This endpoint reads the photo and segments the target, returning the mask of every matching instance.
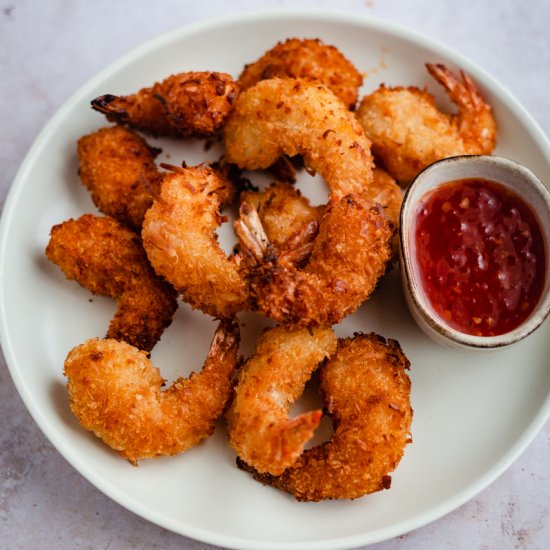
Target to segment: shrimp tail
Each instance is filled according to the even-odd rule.
[[[319,231],[319,223],[316,219],[309,222],[289,236],[283,243],[278,246],[273,245],[268,238],[256,208],[245,201],[241,205],[239,212],[240,218],[234,222],[234,228],[243,250],[256,264],[283,262],[297,266],[303,266],[308,260],[312,252],[314,243]]]
[[[486,104],[478,88],[471,78],[461,69],[459,79],[449,68],[442,64],[434,64],[426,63],[426,67],[433,78],[444,87],[451,100],[460,107],[472,111],[480,111],[486,108]]]
[[[108,115],[110,120],[121,122],[126,121],[129,117],[128,111],[118,106],[119,97],[111,94],[106,94],[96,98],[91,101],[91,105],[93,109],[103,114]]]
[[[282,440],[283,452],[289,453],[297,450],[301,451],[306,443],[311,439],[315,430],[319,424],[323,414],[321,410],[316,410],[302,414],[297,417],[290,420],[286,423],[284,431],[282,433]]]
[[[272,246],[266,234],[256,208],[246,202],[242,202],[239,210],[240,218],[234,222],[234,229],[244,252],[258,264],[262,263],[267,259],[272,248]]]
[[[474,82],[464,71],[460,70],[460,78],[455,75],[449,68],[442,64],[433,64],[427,63],[426,67],[433,78],[443,86],[451,101],[458,106],[458,114],[451,116],[451,123],[456,126],[463,140],[467,152],[474,154],[490,154],[496,145],[497,126],[490,106],[484,99],[478,87]]]
[[[220,361],[224,361],[227,356],[233,353],[238,348],[240,340],[240,332],[238,323],[235,318],[226,318],[221,320],[215,332],[206,361],[208,363],[214,358]]]
[[[304,266],[307,262],[312,252],[315,240],[319,232],[319,221],[313,220],[297,231],[293,234],[280,246],[279,253],[279,257],[286,262],[293,264],[298,267]]]

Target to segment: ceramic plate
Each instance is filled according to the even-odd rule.
[[[125,94],[181,70],[222,70],[237,76],[245,63],[252,61],[280,40],[293,36],[318,37],[339,47],[360,70],[367,73],[363,93],[377,88],[380,83],[427,86],[445,107],[447,101],[423,68],[427,60],[465,69],[478,82],[495,111],[500,129],[497,153],[523,163],[543,180],[550,181],[550,146],[534,122],[508,92],[468,60],[430,40],[384,22],[352,15],[307,11],[276,11],[207,22],[174,32],[136,50],[97,75],[63,106],[36,140],[20,170],[5,207],[1,226],[0,291],[2,346],[18,390],[37,423],[63,456],[96,487],[133,512],[174,532],[225,547],[277,549],[353,547],[397,536],[444,515],[474,496],[512,463],[548,418],[550,410],[550,326],[547,322],[539,331],[512,348],[490,354],[449,351],[428,340],[412,321],[402,297],[397,270],[390,274],[372,299],[335,329],[339,336],[349,336],[355,331],[374,331],[399,341],[412,363],[413,444],[407,447],[404,458],[393,476],[392,489],[352,501],[300,504],[284,493],[257,483],[235,466],[235,455],[227,444],[223,422],[211,439],[181,456],[144,461],[135,469],[77,424],[68,406],[62,370],[66,352],[89,337],[103,335],[114,310],[113,300],[92,296],[74,282],[66,281],[58,268],[46,260],[44,251],[52,224],[96,210],[77,176],[76,139],[106,124],[104,119],[89,108],[89,100],[104,93]],[[151,355],[167,380],[201,367],[216,325],[208,318],[181,303],[175,320]],[[220,147],[206,151],[202,142],[157,142],[163,149],[160,161],[195,163],[220,156]],[[256,315],[244,315],[243,321],[243,353],[249,353],[264,321]],[[323,183],[301,173],[299,186],[313,202],[322,202],[326,196]],[[221,241],[229,251],[233,237],[225,227]]]

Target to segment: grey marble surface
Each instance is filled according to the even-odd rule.
[[[440,41],[471,58],[507,87],[533,115],[548,136],[550,132],[550,111],[548,97],[550,86],[550,3],[546,0],[469,0],[379,0],[361,1],[211,0],[207,2],[124,0],[117,1],[51,0],[0,0],[0,198],[2,206],[19,166],[41,128],[70,95],[99,70],[129,50],[169,30],[217,15],[236,13],[264,7],[318,6],[368,14],[408,26]],[[104,496],[70,467],[37,428],[15,390],[2,356],[0,360],[0,548],[95,548],[184,548],[206,550],[210,546],[176,535],[137,517]],[[550,547],[550,427],[548,423],[518,460],[501,477],[470,502],[441,519],[418,530],[372,547],[379,550],[420,548],[427,549],[541,549]]]

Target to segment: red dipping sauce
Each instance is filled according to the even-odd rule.
[[[495,336],[511,331],[528,318],[540,299],[544,286],[547,261],[541,228],[532,210],[519,196],[502,185],[491,181],[478,179],[467,179],[447,183],[426,194],[419,207],[415,230],[416,256],[420,280],[429,303],[447,325],[463,333],[481,336]]]

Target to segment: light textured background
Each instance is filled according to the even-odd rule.
[[[230,14],[270,7],[326,7],[375,16],[402,24],[436,39],[466,55],[504,84],[526,107],[549,136],[550,132],[550,32],[550,2],[546,0],[361,0],[324,1],[320,0],[214,0],[195,2],[176,0],[98,0],[92,1],[79,0],[0,0],[0,198],[2,206],[19,166],[41,128],[70,95],[98,71],[134,47],[167,31],[216,15]],[[69,466],[39,431],[23,405],[11,381],[5,362],[0,354],[0,549],[129,548],[183,548],[207,550],[210,546],[178,536],[137,517],[105,497]],[[517,462],[500,478],[471,502],[436,522],[404,536],[370,547],[376,550],[433,549],[545,549],[550,547],[550,429],[548,423]]]

